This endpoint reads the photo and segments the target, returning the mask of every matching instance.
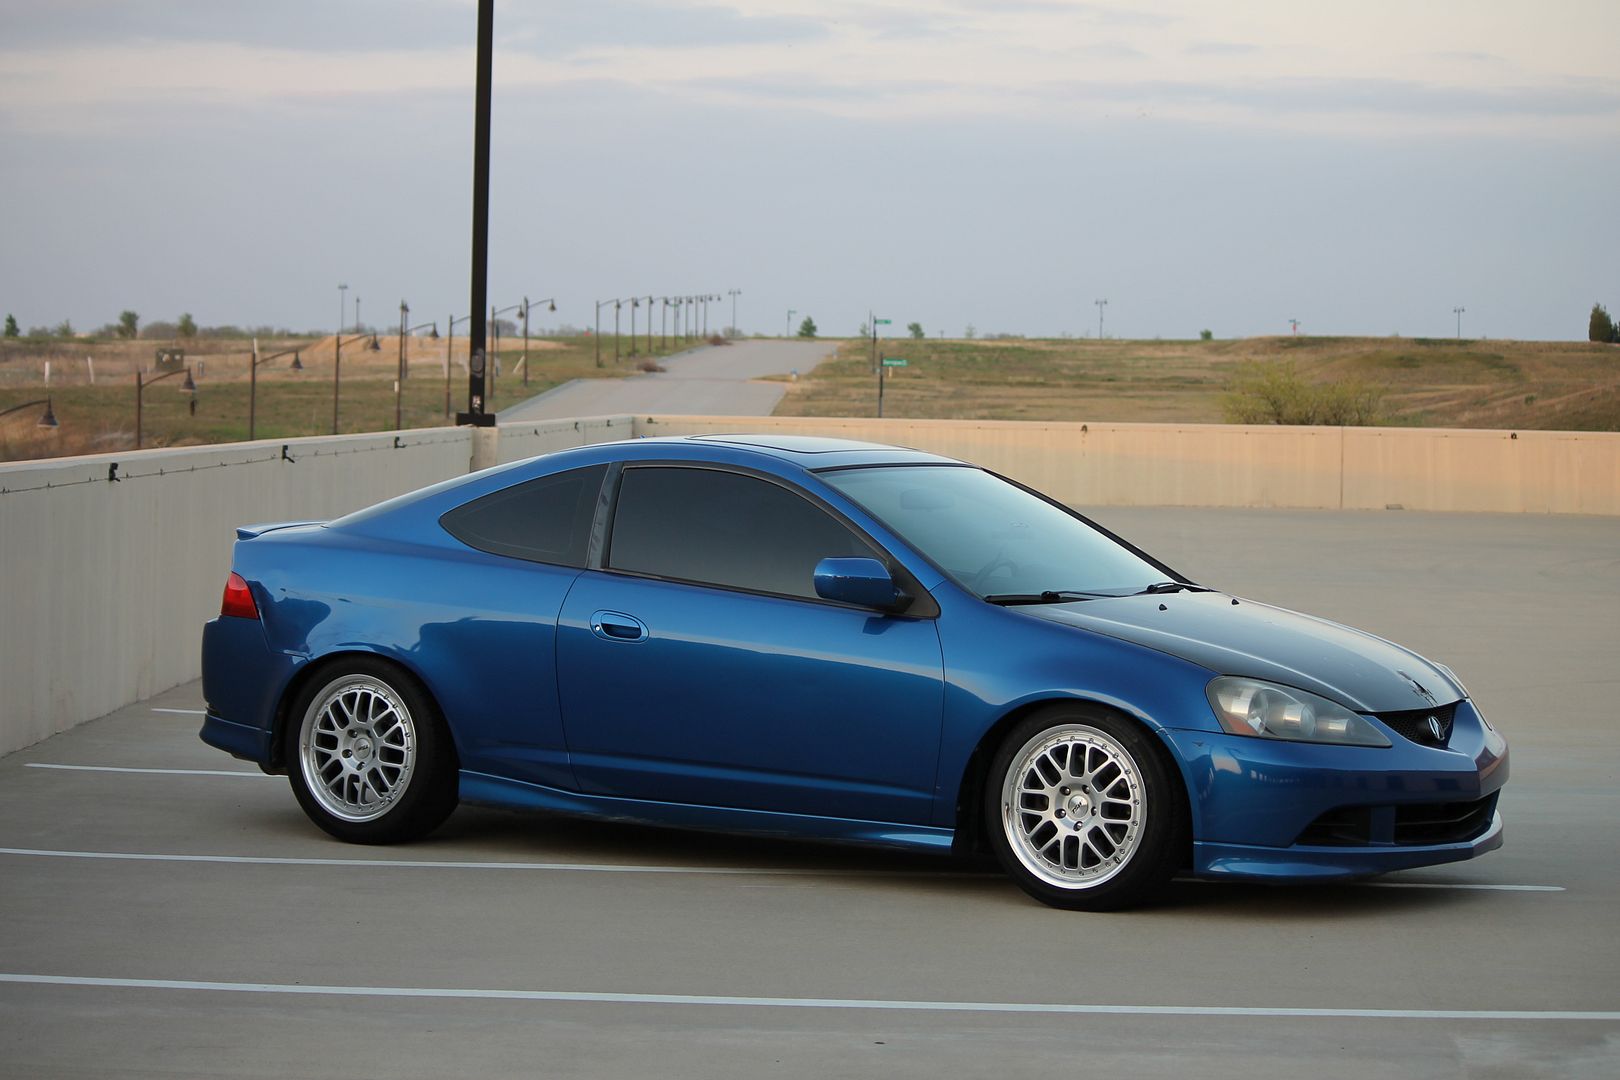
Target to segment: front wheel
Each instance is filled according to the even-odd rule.
[[[313,822],[338,839],[356,843],[385,844],[419,839],[441,824],[457,805],[457,772],[454,751],[434,705],[412,680],[388,663],[368,658],[353,658],[312,679],[294,703],[287,734],[289,778],[297,800]]]
[[[986,795],[987,833],[1004,870],[1030,895],[1056,908],[1099,911],[1129,906],[1151,895],[1166,883],[1178,868],[1186,835],[1185,795],[1142,728],[1116,714],[1055,708],[1032,716],[1011,729],[993,760]]]

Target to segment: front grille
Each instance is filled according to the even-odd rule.
[[[1425,845],[1464,842],[1482,835],[1488,828],[1493,816],[1497,796],[1494,792],[1488,797],[1470,802],[1401,805],[1396,807],[1393,841],[1398,845]]]
[[[1374,845],[1417,846],[1467,842],[1480,836],[1488,829],[1495,811],[1497,793],[1484,798],[1466,802],[1337,807],[1321,814],[1302,831],[1294,842],[1299,845],[1325,847],[1357,847]]]
[[[1376,714],[1378,719],[1406,739],[1426,746],[1443,747],[1448,744],[1458,703],[1454,702],[1447,705],[1414,710]],[[1438,724],[1440,733],[1437,738],[1432,728],[1431,719]]]

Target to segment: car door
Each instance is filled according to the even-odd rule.
[[[557,651],[562,714],[575,774],[584,791],[619,797],[908,823],[929,821],[941,723],[943,680],[941,649],[933,618],[897,615],[822,601],[813,592],[812,568],[824,556],[880,556],[866,539],[822,506],[775,479],[734,470],[665,465],[627,465],[622,473],[602,567],[579,576],[558,620]]]

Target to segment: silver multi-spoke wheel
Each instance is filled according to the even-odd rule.
[[[411,712],[391,686],[372,676],[355,674],[328,685],[305,711],[299,737],[299,765],[311,796],[330,814],[346,822],[369,822],[388,814],[408,788],[418,759],[418,738]]]
[[[1050,885],[1067,890],[1089,889],[1107,881],[1126,868],[1143,840],[1148,809],[1141,766],[1117,739],[1090,725],[1066,724],[1041,731],[1014,754],[1003,780],[1000,804],[1003,830],[1012,853],[1031,874]]]

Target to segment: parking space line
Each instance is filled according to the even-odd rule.
[[[206,715],[206,710],[198,709],[186,709],[172,708],[154,707],[150,710],[155,713],[160,713],[201,716]]]
[[[119,861],[351,867],[403,869],[441,869],[621,873],[673,875],[746,876],[833,878],[895,877],[940,880],[994,880],[1000,876],[992,872],[816,869],[810,868],[764,868],[729,866],[695,866],[499,861],[361,859],[87,851],[0,847],[0,856],[39,857]],[[1478,883],[1352,882],[1351,886],[1542,893],[1567,891],[1562,886]],[[1221,884],[1188,878],[1187,884]]]
[[[29,762],[24,767],[33,768],[72,771],[173,775],[241,777],[265,779],[281,779],[261,772],[240,770],[221,770],[123,767]]]
[[[979,1013],[1011,1013],[1061,1015],[1248,1017],[1271,1019],[1361,1019],[1562,1022],[1579,1021],[1620,1022],[1620,1011],[1306,1008],[1296,1007],[1139,1005],[930,1000],[732,996],[537,990],[319,985],[89,977],[14,973],[0,973],[0,983],[144,990],[168,990],[326,996],[558,1002],[596,1004],[625,1004]]]
[[[958,878],[992,878],[996,875],[943,871],[834,870],[801,868],[759,868],[724,866],[683,866],[538,862],[503,862],[361,859],[105,852],[0,847],[0,855],[98,860],[207,863],[242,865],[279,865],[427,869],[495,870],[622,873],[673,875],[753,876],[848,878],[873,877],[911,877],[944,880]]]

